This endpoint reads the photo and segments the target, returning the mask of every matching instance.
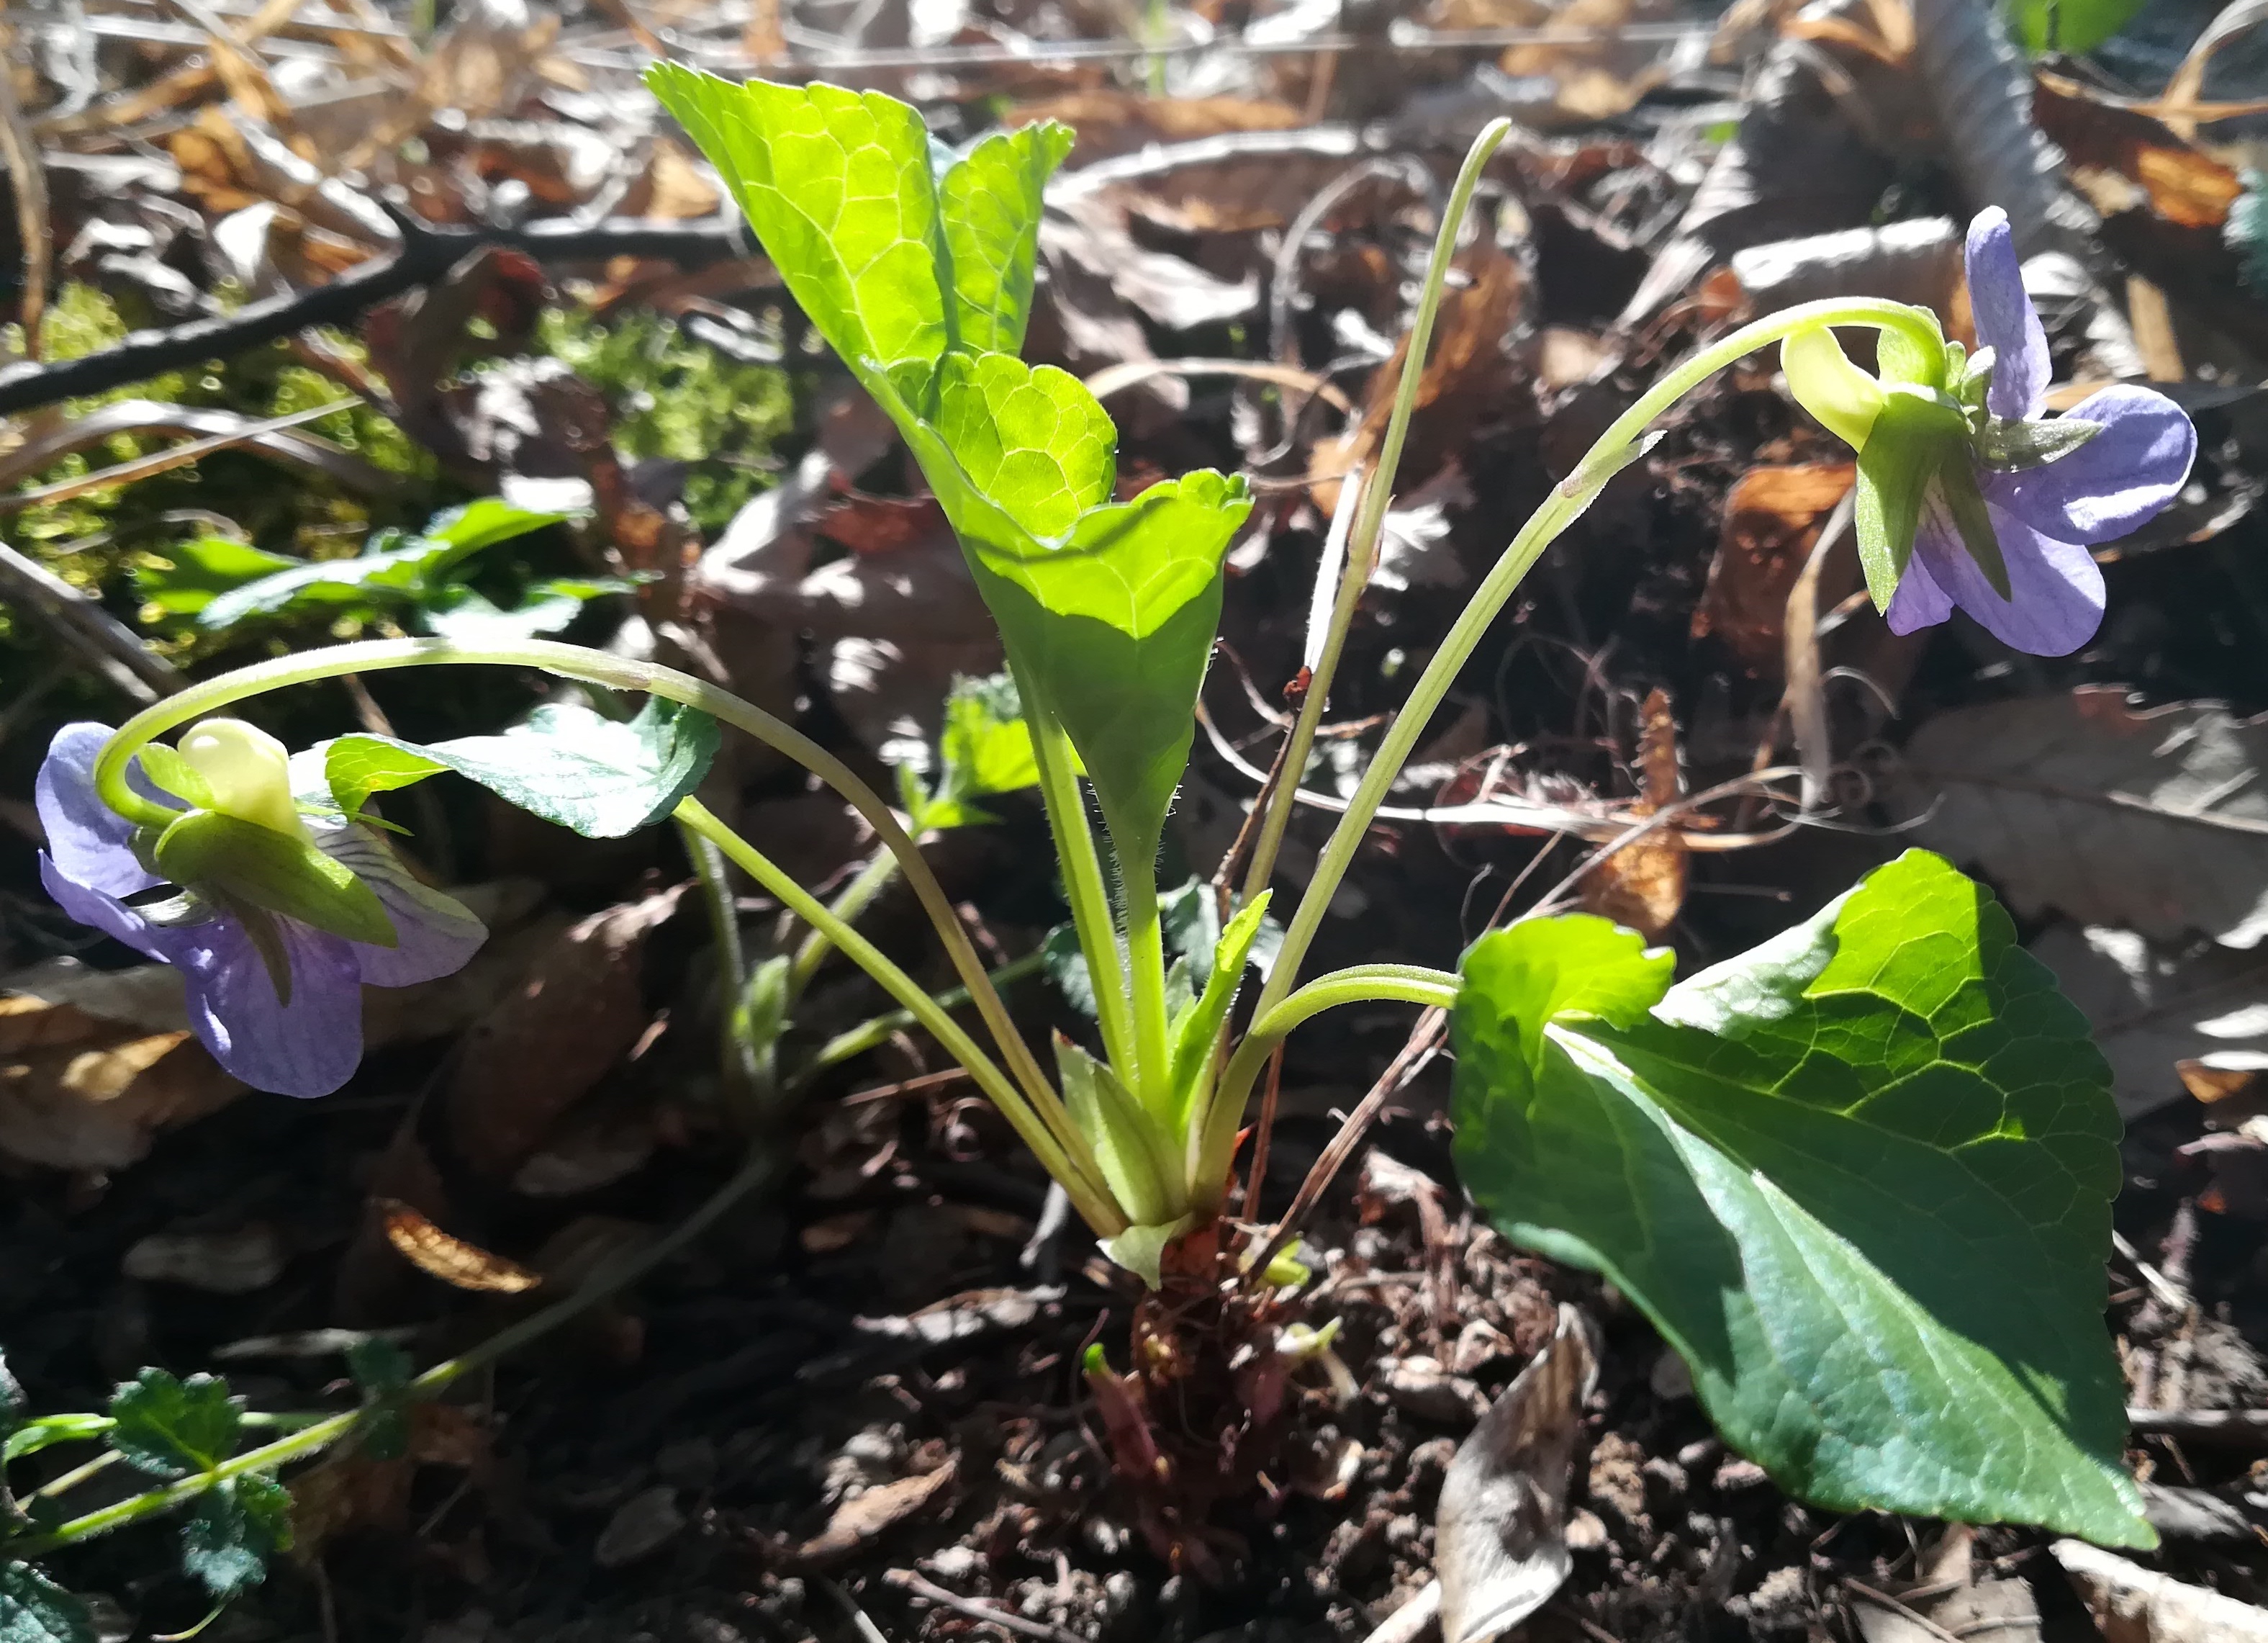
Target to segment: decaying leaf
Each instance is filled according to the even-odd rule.
[[[1572,1561],[1563,1535],[1568,1484],[1583,1405],[1596,1384],[1597,1365],[1589,1323],[1575,1308],[1563,1304],[1553,1339],[1515,1379],[1460,1447],[1445,1476],[1437,1512],[1435,1563],[1441,1590],[1440,1621],[1444,1643],[1489,1643],[1532,1613],[1564,1583]]]
[[[2080,1541],[2066,1539],[2053,1543],[2051,1552],[2078,1588],[2108,1643],[2268,1643],[2268,1610],[2182,1581]]]
[[[2029,950],[2052,969],[2063,991],[2087,1014],[2110,1067],[2120,1112],[2129,1121],[2183,1095],[2219,1087],[2228,1080],[2249,1082],[2268,1067],[2268,954],[2229,950],[2204,941],[2181,947],[2152,942],[2131,930],[2057,924],[2031,944]]]
[[[860,1317],[854,1322],[862,1334],[933,1345],[1027,1326],[1046,1308],[1062,1300],[1064,1291],[1057,1286],[1027,1289],[999,1288],[969,1291],[926,1306],[902,1316]]]
[[[120,1265],[124,1276],[144,1281],[175,1284],[211,1293],[237,1295],[254,1293],[280,1277],[291,1254],[276,1227],[268,1221],[255,1221],[218,1231],[167,1231],[144,1237],[129,1248]]]
[[[1075,167],[1116,156],[1137,153],[1150,146],[1243,131],[1293,129],[1306,123],[1302,113],[1289,104],[1273,99],[1232,97],[1161,98],[1118,88],[1099,87],[1018,104],[1003,116],[1002,124],[1010,130],[1046,119],[1069,125],[1078,136],[1067,163]]]
[[[637,961],[646,937],[674,910],[679,895],[674,890],[593,914],[563,933],[526,971],[519,984],[468,1033],[445,1095],[450,1132],[466,1162],[492,1178],[509,1179],[549,1136],[556,1122],[627,1053],[647,1026]]]
[[[1828,462],[1752,468],[1738,478],[1727,494],[1720,540],[1691,629],[1696,638],[1714,632],[1753,673],[1768,676],[1781,670],[1786,603],[1830,514],[1854,482],[1854,464]]]
[[[0,987],[0,1153],[27,1163],[69,1170],[107,1171],[123,1168],[146,1156],[155,1134],[225,1107],[245,1091],[186,1030],[180,977],[170,967],[157,965],[104,973],[63,959],[11,976]]]
[[[535,1272],[447,1233],[418,1211],[396,1200],[381,1205],[388,1240],[401,1256],[425,1273],[459,1289],[484,1293],[513,1293],[524,1292],[542,1281]]]
[[[2226,947],[2250,949],[2268,936],[2268,786],[2259,777],[2268,755],[2268,719],[2239,720],[2218,704],[2194,702],[2139,711],[2116,688],[2086,687],[2065,695],[2029,697],[1955,710],[1929,719],[1910,742],[1892,792],[1922,842],[1984,872],[2024,916],[2053,910],[2086,924],[2123,927],[2166,940],[2199,931]]]
[[[1687,880],[1688,850],[1681,834],[1666,825],[1607,856],[1583,880],[1583,902],[1587,910],[1638,931],[1651,940],[1661,938],[1682,911]],[[1683,783],[1675,719],[1668,693],[1658,686],[1650,690],[1642,707],[1638,764],[1642,792],[1626,812],[1634,821],[1655,814],[1683,795]]]
[[[865,1490],[838,1506],[822,1531],[797,1549],[796,1558],[806,1564],[822,1564],[841,1558],[929,1507],[950,1488],[955,1477],[956,1465],[950,1461],[934,1471],[911,1476]]]
[[[2046,71],[2038,74],[2033,107],[2042,129],[2065,150],[2068,163],[2078,172],[2108,170],[2141,190],[2156,215],[2184,227],[2219,227],[2244,188],[2239,174],[2149,115],[2114,103],[2078,81]]]
[[[1942,1638],[2002,1634],[2017,1638],[2037,1637],[2041,1623],[2037,1601],[2028,1580],[1981,1574],[1974,1553],[1974,1528],[1955,1523],[1923,1551],[1910,1586],[1884,1589],[1850,1584],[1853,1614],[1863,1643],[1941,1643]]]

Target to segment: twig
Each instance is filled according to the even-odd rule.
[[[830,1579],[821,1578],[821,1583],[850,1620],[865,1643],[889,1643],[887,1636],[841,1585]]]
[[[885,1573],[884,1581],[969,1618],[1047,1643],[1084,1643],[1074,1633],[1056,1625],[1029,1619],[976,1599],[963,1597],[925,1579],[916,1571],[894,1569]]]
[[[0,72],[0,156],[11,178],[24,261],[23,290],[18,309],[26,357],[36,363],[41,357],[41,320],[46,306],[53,244],[46,170],[25,120],[10,75]]]
[[[1255,1282],[1285,1246],[1358,1146],[1386,1101],[1409,1084],[1437,1052],[1447,1028],[1447,1013],[1435,1007],[1425,1012],[1400,1051],[1340,1127],[1308,1173],[1288,1210],[1246,1272]]]
[[[2126,1412],[2131,1429],[2136,1433],[2192,1438],[2211,1442],[2248,1443],[2268,1440],[2268,1409],[2208,1410],[2129,1408]]]
[[[1439,1580],[1431,1580],[1418,1595],[1392,1613],[1372,1631],[1365,1643],[1414,1643],[1436,1625],[1439,1617],[1441,1592]]]
[[[372,306],[438,277],[472,252],[491,247],[517,250],[544,261],[602,261],[619,255],[652,256],[696,263],[740,254],[740,229],[737,221],[718,220],[690,224],[624,218],[589,225],[543,223],[520,228],[486,226],[441,231],[403,218],[404,242],[394,255],[362,263],[325,285],[247,305],[228,317],[196,319],[174,327],[134,333],[113,348],[54,365],[22,364],[0,370],[0,414],[19,413],[71,397],[95,394],[171,370],[229,356],[312,327],[347,325]]]
[[[1921,1628],[1940,1643],[1962,1643],[1959,1638],[1905,1603],[1846,1575],[1841,1581],[1844,1586],[1855,1594],[1903,1617]]]
[[[40,614],[61,639],[82,654],[115,686],[138,704],[146,705],[182,689],[188,682],[171,663],[147,649],[133,633],[85,594],[4,543],[0,543],[0,591],[7,593],[6,603]]]

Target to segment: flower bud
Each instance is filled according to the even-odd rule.
[[[182,737],[177,748],[181,759],[207,784],[211,810],[300,840],[308,836],[292,796],[287,749],[279,740],[255,726],[233,718],[209,718],[199,723]]]

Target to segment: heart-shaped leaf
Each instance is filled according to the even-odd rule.
[[[1687,1358],[1698,1394],[1727,1437],[1795,1493],[1837,1509],[1877,1508],[1968,1521],[2036,1522],[2108,1544],[2154,1544],[2123,1460],[2122,1384],[2102,1318],[2110,1201],[2121,1179],[2108,1071],[2084,1023],[1985,891],[1933,854],[1911,851],[1795,930],[1666,991],[1668,962],[1634,935],[1585,917],[1521,924],[1474,945],[1455,1010],[1457,1154],[1474,1196],[1515,1241],[1609,1276]]]

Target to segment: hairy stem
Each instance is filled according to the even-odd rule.
[[[1463,221],[1484,167],[1513,127],[1510,119],[1499,118],[1484,126],[1466,155],[1439,225],[1387,430],[1374,471],[1360,482],[1363,489],[1324,639],[1280,766],[1283,775],[1272,795],[1248,871],[1242,894],[1246,903],[1269,884],[1360,595],[1368,579],[1427,360],[1431,338]]]
[[[900,1010],[876,1016],[832,1036],[817,1050],[799,1079],[850,1059],[886,1042],[892,1035],[919,1023],[911,1011]],[[1042,969],[1045,955],[1036,951],[990,971],[990,977],[996,986],[1005,986]],[[934,1001],[941,1009],[956,1009],[969,1002],[966,988],[956,988],[934,995]]]
[[[97,760],[93,779],[107,804],[139,825],[164,827],[178,814],[132,791],[126,779],[132,755],[144,745],[173,728],[268,690],[348,674],[412,667],[460,664],[531,667],[607,688],[639,691],[692,706],[758,739],[817,774],[858,810],[902,868],[1015,1078],[1032,1100],[1051,1099],[1049,1083],[985,977],[984,968],[943,888],[886,802],[839,759],[784,722],[734,695],[678,670],[564,643],[534,641],[491,646],[461,645],[444,638],[363,641],[276,659],[201,682],[132,717],[107,742]]]

